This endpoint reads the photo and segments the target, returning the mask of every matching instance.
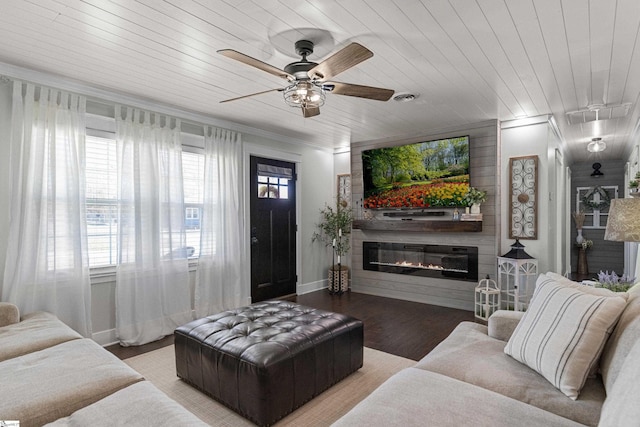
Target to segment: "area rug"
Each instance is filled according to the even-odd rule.
[[[363,367],[289,415],[276,424],[276,426],[328,426],[341,417],[392,375],[405,368],[415,365],[415,361],[365,347]],[[127,359],[124,361],[169,396],[211,426],[253,426],[254,424],[177,378],[176,373],[174,347],[173,345]]]

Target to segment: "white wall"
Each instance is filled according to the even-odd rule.
[[[351,157],[350,150],[342,150],[342,151],[334,153],[334,183],[337,192],[337,175],[344,174],[351,174]]]
[[[319,211],[324,207],[325,203],[331,203],[334,196],[334,171],[332,151],[320,149],[302,144],[295,145],[288,143],[251,135],[243,135],[243,141],[246,145],[262,147],[255,153],[264,157],[274,158],[296,162],[298,177],[297,187],[298,203],[299,260],[299,278],[297,294],[306,293],[326,286],[326,270],[330,263],[327,252],[320,242],[312,242],[312,236],[319,218]],[[248,216],[248,206],[246,211]]]
[[[566,210],[566,194],[558,194],[558,189],[566,189],[566,162],[560,149],[560,141],[549,122],[544,118],[519,126],[515,123],[503,123],[501,133],[501,147],[500,154],[504,172],[501,177],[501,213],[503,220],[501,225],[499,255],[509,251],[515,240],[509,238],[509,164],[509,158],[533,155],[538,156],[538,193],[537,216],[537,239],[533,240],[525,239],[521,241],[527,253],[537,259],[539,272],[553,271],[564,273],[569,264],[566,258],[566,223],[564,219],[568,214]]]

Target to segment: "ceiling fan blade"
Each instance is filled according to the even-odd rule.
[[[325,79],[329,79],[350,68],[372,57],[374,53],[365,47],[359,44],[354,42],[334,54],[310,70],[308,72],[309,77],[323,80]]]
[[[393,90],[368,86],[337,82],[328,82],[323,84],[323,88],[329,93],[334,94],[357,97],[376,100],[385,101],[389,100],[394,93]]]
[[[288,80],[294,80],[294,77],[283,70],[279,69],[278,68],[259,60],[234,50],[230,49],[225,49],[216,51],[220,54],[248,65],[269,73],[278,77]]]
[[[302,107],[303,117],[307,118],[319,115],[320,113],[320,108],[318,107]]]
[[[233,101],[254,96],[275,91],[282,91],[285,89],[279,88],[277,89],[272,89],[260,92],[242,96],[234,98],[221,101],[220,102],[220,103],[224,103]]]

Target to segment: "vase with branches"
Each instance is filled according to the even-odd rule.
[[[577,234],[576,239],[576,243],[578,244],[582,244],[584,240],[584,238],[582,234],[582,230],[585,220],[585,215],[584,211],[577,211],[572,213],[573,218],[576,225]]]
[[[316,225],[318,230],[313,233],[312,242],[319,241],[332,248],[333,260],[330,270],[330,291],[343,292],[348,285],[348,268],[342,265],[342,258],[347,254],[350,249],[350,241],[349,237],[353,220],[353,216],[352,209],[348,207],[347,202],[339,197],[338,195],[335,206],[326,205],[320,212],[320,222]],[[338,282],[337,291],[335,285],[336,273]]]

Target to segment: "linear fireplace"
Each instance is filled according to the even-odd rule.
[[[399,274],[404,274],[447,279],[478,281],[478,247],[437,245],[431,244],[413,244],[370,242],[364,241],[363,246],[363,269],[368,270]]]

